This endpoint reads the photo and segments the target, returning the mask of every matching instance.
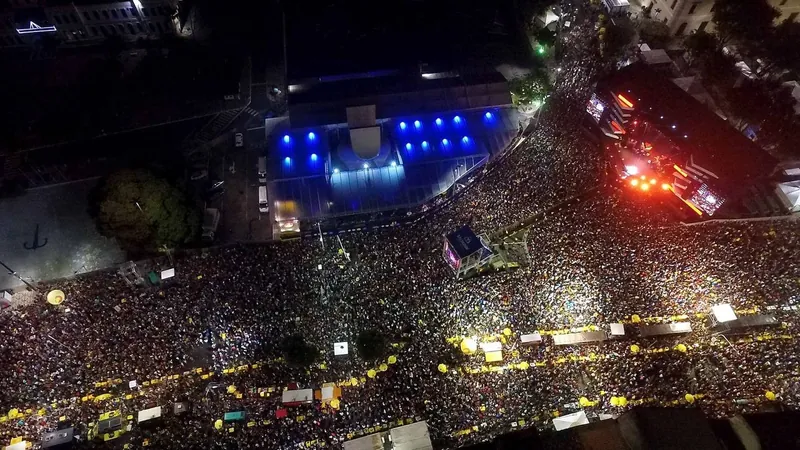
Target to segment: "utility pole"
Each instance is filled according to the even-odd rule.
[[[5,262],[0,261],[0,266],[1,264],[4,268],[8,270],[9,275],[12,275],[21,281],[32,290],[36,291],[35,287],[28,282],[20,276],[17,272],[13,270],[4,263]]]

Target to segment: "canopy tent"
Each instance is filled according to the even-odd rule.
[[[501,362],[503,358],[502,352],[500,351],[491,351],[485,353],[485,361],[488,362]]]
[[[673,323],[649,325],[645,325],[640,328],[640,332],[641,336],[645,337],[666,335],[675,334],[690,333],[692,329],[690,322],[675,322]]]
[[[578,412],[554,418],[552,421],[554,426],[557,431],[565,430],[566,429],[589,424],[589,421],[584,411],[580,411]]]
[[[800,181],[797,180],[778,184],[776,191],[778,198],[780,198],[785,208],[792,213],[800,211]]]
[[[433,448],[426,421],[422,421],[390,429],[389,433],[394,450],[432,450]]]
[[[735,312],[730,304],[720,304],[712,306],[712,312],[714,319],[717,323],[722,323],[732,321],[737,319]]]
[[[533,333],[531,334],[525,334],[520,336],[521,345],[525,346],[538,345],[542,343],[542,338],[540,333]]]
[[[480,344],[480,348],[486,353],[493,352],[497,352],[502,350],[502,344],[499,342],[486,342]]]
[[[26,450],[26,441],[21,441],[14,444],[4,447],[4,450]]]
[[[172,278],[175,276],[175,271],[174,267],[169,269],[163,270],[161,273],[161,280],[164,280]]]
[[[156,407],[147,409],[139,411],[137,417],[137,423],[141,424],[142,423],[150,420],[159,419],[162,415],[162,409],[161,405]]]
[[[624,324],[620,323],[611,323],[610,326],[611,335],[614,336],[624,336],[625,334]]]
[[[246,415],[244,411],[236,411],[232,412],[226,412],[223,417],[224,421],[228,422],[229,421],[241,421],[245,420]]]
[[[282,393],[282,403],[289,405],[298,405],[304,403],[311,403],[314,398],[313,393],[313,389],[294,389],[292,390],[287,390]]]
[[[348,344],[348,342],[338,342],[334,344],[334,355],[337,356],[343,356],[348,355],[349,351]]]
[[[607,334],[602,331],[595,331],[591,332],[572,333],[557,335],[553,335],[554,345],[572,345],[593,342],[601,342],[607,340]]]

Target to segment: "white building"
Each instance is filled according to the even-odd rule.
[[[651,17],[657,20],[661,20],[669,26],[672,35],[676,36],[687,35],[695,31],[713,31],[712,13],[715,0],[643,0],[642,7],[652,4]],[[768,0],[781,14],[775,21],[780,22],[786,20],[797,21],[800,14],[800,0]]]
[[[178,7],[178,0],[140,0],[113,2],[98,0],[8,0],[10,7],[0,10],[0,47],[22,47],[31,45],[44,36],[53,36],[63,43],[88,44],[100,42],[107,37],[116,35],[127,41],[133,41],[140,38],[157,39],[168,34],[177,34],[179,23],[177,15]]]

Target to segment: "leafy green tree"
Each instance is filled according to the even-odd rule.
[[[377,330],[371,329],[362,331],[358,336],[356,340],[356,346],[360,356],[367,361],[371,361],[379,359],[385,354],[387,346],[386,340],[383,334]]]
[[[523,105],[530,105],[534,103],[543,101],[545,97],[551,90],[550,84],[546,74],[542,71],[535,71],[523,77],[519,77],[511,80],[509,86],[513,101],[516,106]]]
[[[759,42],[769,35],[774,20],[781,14],[765,0],[716,0],[712,16],[720,42],[724,44],[734,39],[746,44]]]
[[[90,213],[95,219],[98,229],[104,236],[116,238],[124,249],[138,251],[154,251],[165,247],[170,248],[191,242],[198,236],[201,222],[200,211],[193,206],[184,193],[171,185],[165,180],[146,170],[121,170],[111,175],[97,186],[90,200]]]
[[[646,19],[639,22],[638,27],[640,38],[652,48],[665,48],[670,39],[670,33],[667,25],[660,21]]]
[[[683,44],[689,55],[691,64],[700,69],[701,75],[706,83],[716,85],[720,85],[724,86],[732,83],[736,73],[734,59],[721,51],[721,44],[717,36],[703,31],[699,31],[688,36],[684,39]]]
[[[301,335],[294,334],[285,338],[282,344],[283,353],[287,362],[292,365],[300,367],[307,367],[313,364],[319,354],[317,349],[313,346],[307,343]]]
[[[770,74],[774,69],[800,72],[800,23],[787,20],[772,29],[771,33],[759,43],[757,52],[765,62],[764,66],[761,69],[762,73]]]
[[[786,86],[782,86],[779,82],[768,80],[757,79],[746,81],[741,85],[728,91],[725,97],[729,112],[736,118],[734,125],[741,130],[749,124],[756,130],[757,136],[756,141],[763,147],[780,156],[796,157],[800,151],[800,121],[794,112],[794,100]]]
[[[602,57],[607,61],[618,61],[632,46],[635,35],[635,31],[631,26],[609,23],[600,30],[605,30],[600,37],[602,44]]]

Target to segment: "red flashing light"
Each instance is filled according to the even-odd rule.
[[[640,181],[636,179],[632,179],[631,181],[631,185],[633,186],[637,186],[639,182]]]
[[[650,180],[650,184],[655,185],[657,180],[655,178],[651,178]]]

